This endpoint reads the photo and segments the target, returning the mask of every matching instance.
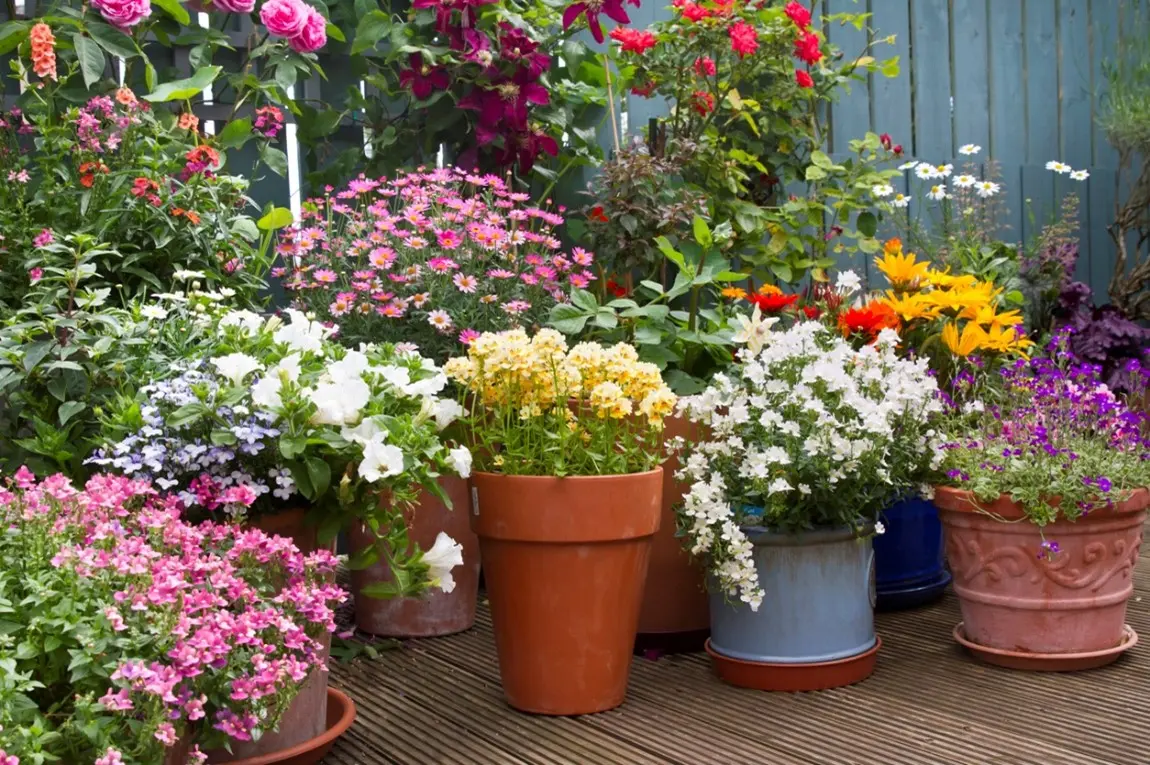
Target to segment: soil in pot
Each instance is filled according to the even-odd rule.
[[[508,703],[523,711],[553,715],[587,714],[614,708],[624,701],[652,539],[659,527],[663,473],[658,469],[634,475],[555,478],[478,473],[473,476],[475,491],[472,524],[479,537],[503,685]]]
[[[406,515],[411,538],[424,550],[430,549],[440,531],[445,532],[463,546],[464,563],[451,571],[456,585],[450,594],[436,589],[419,598],[378,599],[362,595],[362,588],[368,584],[390,581],[391,575],[382,561],[366,569],[351,571],[351,591],[355,600],[356,627],[370,634],[393,637],[427,637],[448,635],[468,629],[474,624],[479,581],[480,557],[478,540],[470,526],[471,499],[467,479],[443,476],[439,481],[451,500],[453,510],[427,491],[422,493],[417,504]],[[375,541],[367,527],[357,523],[350,529],[349,540],[353,554]]]

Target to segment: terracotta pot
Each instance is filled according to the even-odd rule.
[[[317,534],[315,526],[306,522],[307,509],[301,508],[292,508],[286,510],[259,516],[251,521],[251,525],[269,534],[273,534],[291,539],[301,553],[308,554],[318,549]]]
[[[1041,531],[1027,520],[1021,507],[1006,496],[990,504],[978,503],[968,491],[939,486],[935,497],[946,536],[946,551],[964,621],[956,634],[984,659],[1012,666],[1033,666],[1032,657],[1053,659],[1050,669],[1062,669],[1057,664],[1078,659],[1083,654],[1110,653],[1110,662],[1131,644],[1125,625],[1126,605],[1133,592],[1133,571],[1137,561],[1150,492],[1142,488],[1130,499],[1111,508],[1095,510],[1073,522],[1059,519]],[[1060,552],[1049,557],[1040,555],[1042,538],[1058,543]]]
[[[650,560],[638,626],[642,642],[658,642],[655,637],[697,632],[699,649],[705,640],[710,624],[709,600],[702,566],[687,553],[681,537],[676,536],[677,527],[674,506],[681,501],[689,486],[674,479],[674,473],[681,467],[677,456],[672,455],[663,466],[662,497],[660,526],[652,541]],[[665,443],[678,436],[692,442],[699,440],[701,428],[683,417],[667,417],[664,434]]]
[[[336,740],[350,728],[356,718],[356,709],[353,701],[344,693],[333,688],[327,688],[326,719],[323,731],[318,735],[289,748],[285,748],[239,760],[231,761],[231,765],[316,765],[330,752]],[[164,765],[183,765],[184,760],[178,760]],[[210,763],[218,760],[209,759]]]
[[[177,740],[175,744],[167,749],[165,755],[162,765],[186,765],[192,748],[193,744],[190,738],[186,739],[182,738]]]
[[[471,502],[467,479],[445,476],[439,480],[455,509],[450,509],[430,492],[423,492],[416,505],[406,516],[411,538],[424,550],[430,549],[440,531],[445,532],[463,546],[464,563],[451,571],[456,585],[451,593],[435,590],[420,598],[377,599],[362,595],[362,588],[368,584],[391,581],[391,575],[384,562],[380,562],[366,569],[351,571],[351,591],[355,600],[355,620],[359,629],[371,634],[395,637],[428,637],[448,635],[468,629],[474,624],[479,580],[479,543],[470,526],[469,518]],[[365,525],[356,522],[350,530],[349,541],[353,555],[374,543],[374,536]]]
[[[324,734],[328,727],[328,671],[315,667],[304,681],[298,694],[283,715],[276,730],[265,732],[258,741],[250,742],[234,741],[231,746],[232,752],[224,750],[215,750],[208,752],[208,762],[212,765],[219,763],[243,763],[251,765],[250,760],[293,749]],[[330,654],[331,638],[329,634],[324,637],[323,655],[326,662]],[[258,762],[280,762],[280,760],[270,760],[258,759]]]
[[[659,528],[663,474],[659,469],[640,474],[559,478],[475,473],[472,524],[479,537],[503,685],[509,704],[523,711],[554,715],[571,715],[598,712],[617,707],[624,699],[652,538]]]

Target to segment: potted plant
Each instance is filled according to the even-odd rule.
[[[813,690],[856,682],[870,675],[880,643],[873,626],[873,567],[870,539],[879,512],[911,484],[922,460],[932,451],[929,419],[941,406],[935,397],[936,385],[924,362],[904,360],[896,352],[898,334],[887,328],[878,333],[875,343],[858,349],[817,321],[804,321],[776,334],[756,314],[741,337],[747,344],[731,374],[718,375],[705,393],[684,400],[690,418],[709,427],[707,440],[686,447],[681,474],[691,484],[678,520],[693,554],[705,558],[710,576],[712,629],[707,648],[720,676],[733,684],[769,690]]]
[[[58,762],[136,765],[204,763],[207,750],[244,744],[272,732],[292,705],[303,679],[314,671],[326,672],[324,643],[335,626],[333,608],[347,596],[332,581],[337,560],[325,550],[304,556],[287,540],[228,524],[189,524],[181,518],[182,502],[141,479],[97,474],[80,490],[59,474],[39,482],[23,468],[0,489],[0,553],[7,562],[0,574],[7,632],[15,638],[0,645],[6,680],[0,684],[0,747],[6,762]],[[347,708],[339,730],[322,729],[316,738],[329,742],[350,725],[354,712],[349,700],[334,690],[328,692],[340,708]]]
[[[586,288],[594,279],[592,254],[579,248],[562,251],[558,237],[564,217],[532,205],[497,176],[473,174],[458,168],[404,173],[391,180],[356,177],[344,190],[306,203],[300,224],[282,234],[279,251],[287,264],[285,284],[299,306],[340,327],[336,339],[352,348],[363,342],[414,343],[422,353],[438,363],[463,350],[480,332],[538,325],[571,284]],[[439,493],[454,499],[446,504],[433,492],[419,498],[408,518],[412,537],[427,544],[444,529],[463,546],[465,563],[458,588],[419,599],[376,600],[359,596],[363,585],[392,576],[383,563],[367,569],[353,562],[357,626],[371,633],[402,637],[443,635],[469,628],[474,623],[478,581],[478,544],[470,530],[466,513],[450,512],[452,506],[466,508],[467,485],[461,478],[444,476]],[[353,528],[352,551],[360,550],[365,537]]]
[[[1020,669],[1073,670],[1109,664],[1132,646],[1137,637],[1124,620],[1150,495],[1150,449],[1141,432],[1146,416],[1130,410],[1099,378],[1099,367],[1077,363],[1066,349],[1065,330],[1051,341],[1052,357],[1018,362],[1004,371],[997,389],[977,380],[966,388],[948,426],[940,484],[935,496],[946,535],[946,547],[964,620],[953,631],[957,640],[984,661]]]
[[[472,341],[466,357],[453,358],[444,371],[460,385],[470,409],[470,428],[480,469],[473,474],[472,526],[479,537],[505,695],[512,706],[523,711],[555,715],[585,714],[610,709],[623,703],[652,537],[658,529],[663,475],[659,467],[663,421],[676,402],[654,365],[639,362],[634,348],[624,344],[606,347],[586,342],[569,349],[558,331],[543,328],[532,337],[522,330],[487,333]]]

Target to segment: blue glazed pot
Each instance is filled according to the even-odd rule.
[[[932,502],[919,498],[912,498],[897,503],[883,512],[882,520],[886,532],[874,538],[877,602],[878,610],[898,610],[927,604],[941,597],[950,581],[950,576],[944,566],[943,532],[936,508]]]
[[[718,588],[711,588],[711,649],[724,656],[751,662],[791,664],[834,661],[865,653],[876,645],[873,614],[874,599],[873,554],[870,539],[859,539],[848,529],[811,532],[799,535],[776,534],[760,527],[743,528],[753,546],[757,573],[766,597],[756,613],[743,603],[728,603]]]

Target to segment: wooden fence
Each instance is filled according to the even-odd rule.
[[[868,130],[890,133],[913,158],[962,164],[956,150],[965,143],[977,143],[998,166],[1008,210],[1004,223],[1007,240],[1024,240],[1051,217],[1063,195],[1072,190],[1080,194],[1080,255],[1077,277],[1094,285],[1096,297],[1102,302],[1114,263],[1114,248],[1105,229],[1113,217],[1116,193],[1117,156],[1095,122],[1105,96],[1104,61],[1115,49],[1130,0],[818,0],[822,14],[865,11],[871,14],[871,32],[824,24],[824,32],[850,56],[870,39],[894,36],[894,44],[881,46],[882,55],[900,55],[903,73],[895,79],[876,77],[846,94],[831,112],[831,154]],[[287,149],[292,158],[288,180],[264,176],[252,190],[258,202],[285,205],[307,191],[302,174],[326,159],[301,152],[289,129]],[[300,83],[295,88],[308,98],[339,101],[351,82],[339,46],[331,45],[321,59],[329,81]],[[633,134],[666,110],[662,102],[626,94],[617,112],[621,131]],[[642,27],[669,12],[661,0],[646,0],[641,8],[630,11],[635,26]],[[1079,183],[1044,169],[1054,158],[1090,172],[1089,180]],[[161,51],[169,57],[156,63],[176,77],[189,75],[188,53]],[[362,139],[355,124],[343,124],[336,142],[343,147]],[[200,106],[203,119],[219,119],[228,106],[208,103]],[[238,42],[251,29],[238,20],[232,32]],[[602,126],[603,146],[609,146],[610,125]],[[5,78],[4,93],[13,95],[13,83]],[[236,157],[238,168],[254,157]],[[576,184],[587,181],[585,175],[571,180]],[[7,15],[0,3],[0,22]]]

